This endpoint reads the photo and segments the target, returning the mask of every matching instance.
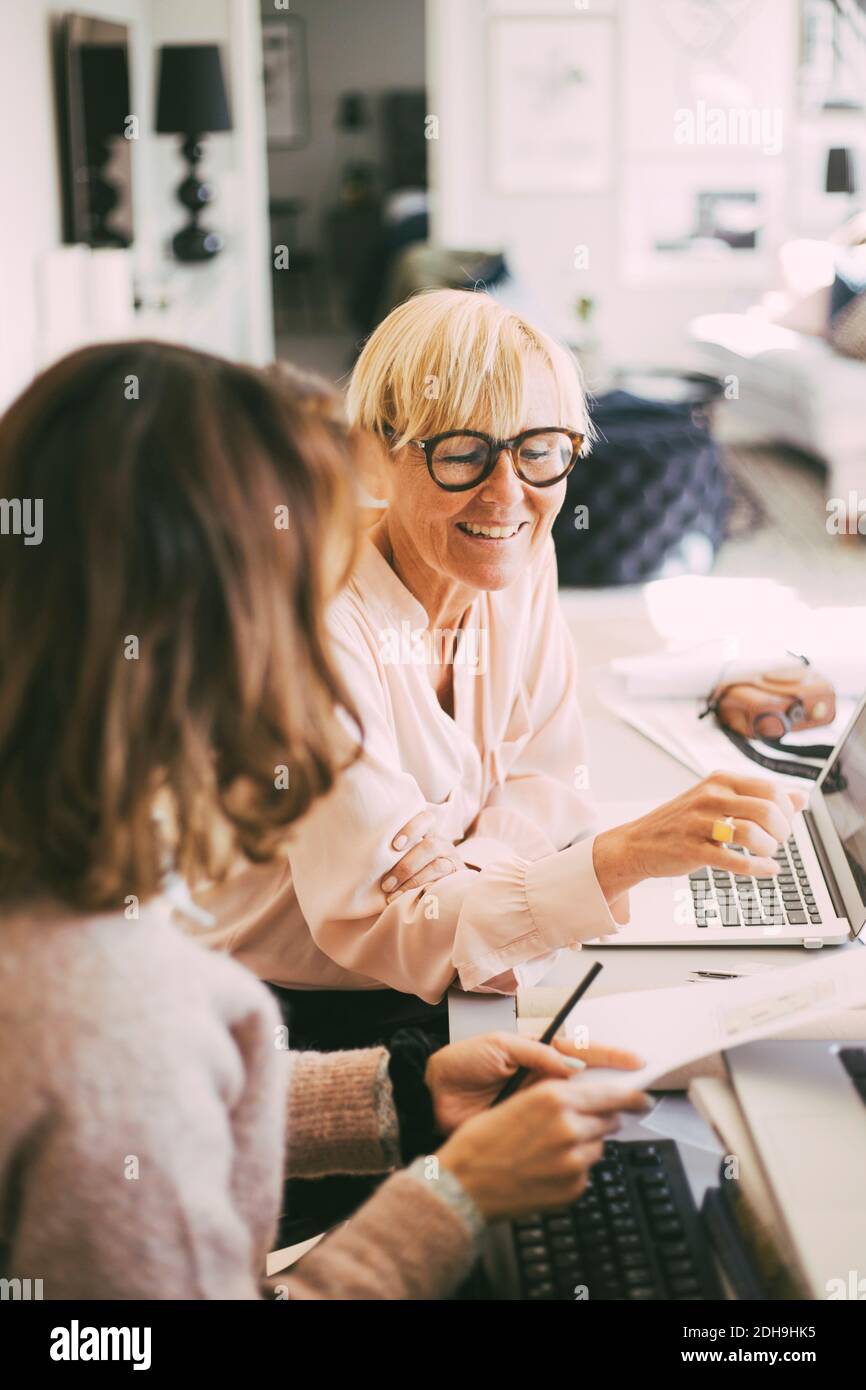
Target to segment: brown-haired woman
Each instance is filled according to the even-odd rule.
[[[287,1127],[289,1165],[302,1174],[386,1170],[399,1164],[401,1140],[386,1050],[294,1058],[283,1049],[278,1011],[263,986],[238,964],[189,940],[171,923],[172,907],[196,913],[183,883],[222,876],[239,859],[266,862],[283,851],[288,829],[354,755],[357,736],[323,636],[322,608],[351,561],[355,536],[350,443],[343,428],[284,379],[177,348],[145,343],[101,346],[77,352],[37,379],[0,422],[0,495],[40,502],[42,544],[7,534],[0,543],[0,1277],[42,1277],[46,1298],[254,1298],[279,1207]],[[321,1244],[286,1282],[291,1297],[430,1297],[448,1291],[467,1270],[484,1220],[566,1200],[580,1192],[616,1109],[643,1101],[585,1079],[568,1084],[563,1056],[528,1040],[489,1039],[442,1050],[427,1067],[430,1107],[444,1141],[436,1183],[413,1168],[390,1177],[351,1224]],[[484,1115],[492,1090],[524,1059],[551,1078]]]

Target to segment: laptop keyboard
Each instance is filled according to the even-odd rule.
[[[773,855],[781,871],[776,879],[760,878],[708,867],[692,872],[689,877],[697,928],[781,927],[787,925],[802,927],[821,924],[821,916],[796,840],[792,837]],[[744,857],[744,867],[748,859],[740,848],[731,847]]]
[[[516,1221],[512,1225],[523,1299],[536,1301],[615,1300],[637,1301],[717,1299],[721,1297],[706,1237],[702,1230],[676,1145],[672,1140],[650,1141],[607,1141],[603,1159],[593,1167],[586,1193],[570,1207]]]
[[[858,1048],[840,1048],[838,1055],[840,1061],[851,1080],[861,1099],[866,1103],[866,1049]]]

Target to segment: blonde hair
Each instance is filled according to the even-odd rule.
[[[556,385],[560,420],[543,423],[558,424],[585,434],[584,453],[593,434],[578,364],[568,351],[543,332],[484,292],[443,289],[421,292],[394,309],[370,336],[355,366],[348,389],[347,408],[351,423],[381,434],[386,427],[394,432],[394,446],[480,421],[500,438],[510,438],[520,430],[526,369],[532,358],[539,358],[549,367]]]

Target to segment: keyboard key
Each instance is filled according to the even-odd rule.
[[[788,910],[788,921],[794,925],[804,925],[808,920],[805,912],[797,910]]]
[[[618,1250],[622,1252],[626,1252],[641,1247],[641,1236],[636,1231],[628,1233],[618,1234],[614,1236],[615,1243]]]
[[[676,1235],[681,1235],[683,1230],[681,1223],[675,1219],[666,1219],[654,1224],[654,1232],[660,1238]]]
[[[529,1285],[527,1289],[527,1299],[540,1300],[552,1298],[555,1292],[553,1283],[548,1281]]]

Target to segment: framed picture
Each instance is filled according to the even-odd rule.
[[[613,24],[609,18],[584,16],[579,12],[571,16],[499,14],[489,20],[489,108],[491,180],[496,191],[508,194],[555,194],[604,191],[610,184],[612,157],[613,84]]]
[[[627,171],[623,227],[625,280],[633,284],[673,284],[682,286],[763,284],[771,271],[771,256],[779,229],[784,197],[784,176],[774,164],[738,162],[726,167],[708,166],[696,160],[693,164],[644,164]]]
[[[801,109],[807,115],[823,110],[862,113],[864,84],[866,80],[866,3],[862,0],[800,0],[800,58],[798,76]]]
[[[262,24],[263,64],[267,141],[270,147],[298,147],[310,142],[309,90],[304,21],[299,16],[282,15],[264,19]]]

